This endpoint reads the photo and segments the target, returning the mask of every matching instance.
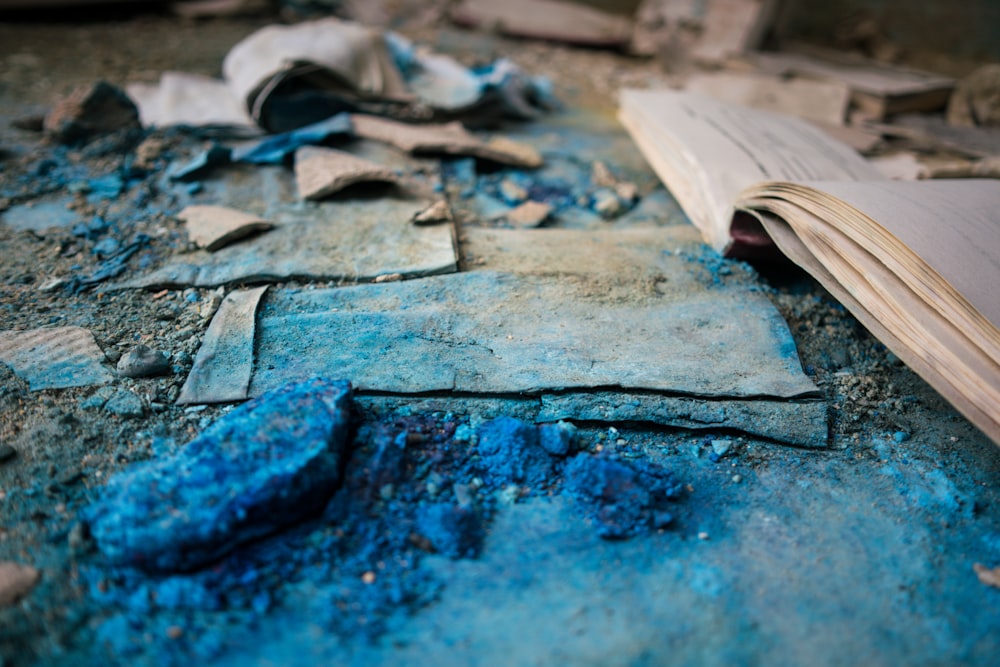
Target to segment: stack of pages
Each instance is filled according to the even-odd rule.
[[[650,163],[706,239],[716,250],[737,256],[757,255],[775,247],[810,273],[841,301],[867,328],[993,440],[1000,445],[1000,295],[1000,180],[944,180],[909,182],[888,180],[858,154],[801,119],[726,104],[694,94],[669,91],[627,90],[622,93],[620,118]]]

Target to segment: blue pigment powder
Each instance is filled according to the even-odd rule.
[[[95,652],[142,664],[148,656],[165,665],[208,661],[250,638],[268,616],[292,608],[304,610],[316,625],[338,635],[378,640],[396,616],[410,614],[437,599],[444,584],[420,563],[428,553],[458,559],[478,557],[504,488],[518,483],[557,494],[566,490],[581,503],[603,537],[623,538],[662,526],[670,519],[661,505],[678,494],[671,474],[660,467],[583,454],[566,459],[577,445],[576,428],[567,423],[537,425],[506,417],[483,423],[473,439],[468,421],[442,412],[360,419],[353,436],[347,433],[352,410],[348,383],[314,380],[289,386],[255,400],[222,417],[188,445],[118,474],[90,510],[90,525],[103,557],[79,567],[91,600],[102,610],[105,619],[95,629]],[[238,496],[248,509],[246,517],[220,509]],[[167,507],[183,509],[181,521]],[[323,465],[309,468],[318,456]]]
[[[582,453],[573,458],[566,467],[565,474],[566,489],[585,509],[588,516],[594,523],[600,536],[607,539],[622,539],[669,525],[673,519],[666,504],[680,497],[681,487],[670,470],[645,461],[628,462],[609,456],[594,456]]]

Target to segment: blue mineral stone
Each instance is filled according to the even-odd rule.
[[[564,421],[544,424],[539,426],[540,445],[550,454],[556,456],[567,456],[573,448],[577,430],[572,423]]]
[[[138,568],[151,572],[181,572],[194,570],[220,558],[240,545],[275,532],[320,511],[340,482],[344,451],[349,437],[352,396],[349,382],[316,378],[277,389],[241,406],[216,421],[199,436],[170,456],[140,463],[112,476],[97,502],[85,511],[85,519],[101,552],[113,564]]]

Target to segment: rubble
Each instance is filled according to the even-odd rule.
[[[137,107],[124,91],[104,81],[98,81],[92,84],[82,86],[73,91],[70,95],[57,101],[45,117],[43,127],[47,136],[59,143],[67,144],[92,138],[98,135],[127,128],[139,128],[139,113]]]

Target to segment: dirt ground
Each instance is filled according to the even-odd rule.
[[[829,524],[830,537],[851,534],[855,513],[858,539],[869,544],[828,571],[816,553],[815,576],[858,576],[843,583],[860,601],[875,595],[862,589],[891,581],[918,622],[910,631],[895,625],[880,639],[819,642],[816,655],[809,652],[809,633],[822,623],[791,622],[798,634],[764,637],[750,622],[727,626],[709,613],[693,616],[702,652],[649,642],[649,652],[627,653],[624,643],[566,653],[578,664],[661,664],[665,653],[705,664],[755,664],[760,656],[797,664],[844,664],[835,654],[874,657],[869,664],[987,664],[999,649],[1000,592],[977,582],[971,563],[1000,564],[1000,451],[882,346],[806,275],[786,266],[761,265],[759,282],[787,320],[805,369],[830,404],[831,448],[818,454],[767,443],[749,443],[732,465],[746,481],[773,479],[791,531],[808,542],[813,519]],[[213,311],[214,290],[105,292],[101,284],[76,294],[51,284],[52,279],[92,273],[101,263],[86,241],[64,230],[40,235],[0,226],[0,330],[22,330],[51,324],[87,327],[111,363],[137,342],[170,352],[173,373],[153,379],[116,378],[111,390],[129,390],[142,399],[142,417],[132,418],[86,407],[94,388],[31,392],[8,368],[0,364],[0,444],[17,452],[0,463],[0,561],[31,563],[44,573],[40,585],[20,604],[0,609],[0,665],[82,664],[108,610],[94,601],[84,574],[97,560],[77,517],[107,477],[131,463],[150,458],[155,439],[191,440],[224,409],[191,410],[174,404]],[[149,240],[128,262],[128,272],[156,262],[187,240],[168,200],[145,184],[124,198],[93,202],[66,187],[76,177],[115,169],[143,143],[156,157],[192,141],[178,134],[114,135],[68,151],[46,143],[30,126],[55,98],[98,78],[120,85],[133,81],[154,81],[167,69],[218,75],[223,55],[237,41],[272,17],[193,21],[141,13],[126,18],[66,23],[0,22],[0,210],[62,192],[81,219],[99,215],[119,221],[121,239],[144,234]],[[659,64],[601,51],[512,41],[448,29],[421,29],[412,35],[468,63],[508,55],[529,72],[551,76],[562,101],[611,114],[617,88],[660,84],[667,79]],[[740,496],[719,481],[698,487],[719,492],[715,499],[702,495],[682,521],[693,535],[699,522],[751,523],[769,502],[767,493]],[[707,462],[682,462],[684,447],[702,436],[678,430],[615,425],[615,437],[645,451],[660,449],[668,462],[697,480],[708,476]],[[498,655],[508,644],[484,642],[478,655],[470,646],[477,635],[472,631],[450,650],[429,650],[451,664]],[[422,641],[414,631],[394,648],[349,650],[352,661],[390,662],[393,650],[419,655]],[[616,577],[653,556],[603,547],[593,562],[614,558]],[[563,509],[537,509],[539,515],[523,519],[539,535],[564,519]],[[447,623],[490,625],[486,617],[443,601],[435,614],[453,608]],[[309,637],[264,620],[261,647],[275,646],[280,637]],[[439,575],[458,582],[473,576],[449,563],[437,563]],[[894,551],[892,525],[903,541],[917,534],[919,551]],[[730,562],[722,551],[709,559],[723,573],[716,587],[726,588]],[[607,437],[608,425],[583,425],[584,437],[596,443]],[[934,618],[943,626],[930,649],[917,635],[925,632]],[[783,558],[799,558],[805,546],[789,535]],[[786,612],[809,603],[791,594],[775,607]],[[545,663],[526,648],[514,655],[521,665]],[[211,662],[237,662],[235,649],[213,652]],[[670,548],[694,563],[693,540]],[[719,637],[739,637],[744,648],[733,654]],[[888,610],[858,602],[865,620]],[[834,623],[840,633],[853,631],[847,611]],[[874,522],[865,523],[882,501],[892,506]],[[153,656],[121,659],[123,664],[156,664]],[[780,566],[776,563],[760,579],[781,581]],[[797,514],[795,494],[826,493],[803,502]],[[913,556],[927,561],[918,571],[900,560]],[[471,585],[478,595],[496,595],[502,611],[503,594]],[[513,531],[518,531],[516,512],[501,521]],[[936,474],[949,490],[934,496]],[[484,563],[499,564],[488,545]],[[675,577],[690,580],[697,572],[687,569]],[[747,552],[731,575],[743,573]],[[713,600],[731,594],[713,587]],[[748,552],[767,560],[764,547]],[[514,538],[496,551],[514,550]],[[529,633],[540,648],[547,640]],[[539,592],[541,607],[552,601]]]

